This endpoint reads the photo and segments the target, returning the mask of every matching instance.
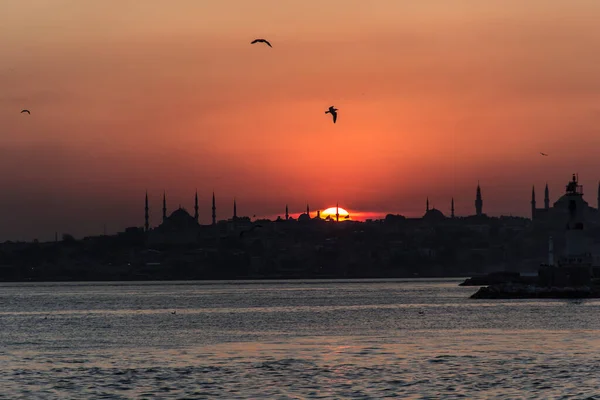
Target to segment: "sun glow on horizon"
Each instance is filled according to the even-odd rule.
[[[329,217],[333,220],[335,220],[336,216],[336,212],[339,213],[339,219],[342,220],[347,220],[351,219],[350,216],[349,212],[344,209],[340,207],[336,208],[337,207],[331,207],[329,208],[320,212],[320,214],[321,218],[326,219]]]

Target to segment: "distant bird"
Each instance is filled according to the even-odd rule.
[[[541,152],[539,153],[543,156],[548,156],[548,154]]]
[[[263,43],[264,43],[268,45],[268,46],[272,48],[272,46],[269,41],[268,41],[264,39],[256,39],[252,41],[251,44],[260,43],[258,42]]]
[[[348,215],[347,215],[343,218],[348,219],[350,218],[350,217],[349,213]]]
[[[328,110],[329,111],[325,111],[325,114],[330,113],[333,117],[333,123],[335,123],[337,119],[337,114],[338,108],[337,110],[334,106],[330,106]]]
[[[24,109],[20,112],[22,113],[26,113],[31,114],[29,110],[25,109]]]
[[[424,315],[424,312],[422,311],[418,311],[419,316],[420,315]]]
[[[171,314],[174,315],[176,314],[176,311],[172,311]]]

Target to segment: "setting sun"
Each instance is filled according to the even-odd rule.
[[[330,216],[330,219],[335,220],[336,218],[336,209],[339,214],[340,221],[341,220],[349,220],[350,218],[350,214],[344,209],[340,207],[336,208],[337,207],[331,207],[321,212],[321,218],[326,219]]]

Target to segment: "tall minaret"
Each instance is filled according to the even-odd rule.
[[[339,203],[336,202],[336,222],[339,222]]]
[[[475,205],[476,210],[476,214],[477,216],[481,216],[482,214],[482,199],[480,185],[478,181],[476,196]]]
[[[215,195],[213,191],[212,200],[212,224],[215,225],[216,225],[216,208]]]
[[[285,212],[285,220],[288,220],[289,219],[288,206],[286,203]]]
[[[531,219],[533,220],[535,219],[536,209],[535,189],[532,185],[532,190],[531,209]]]
[[[600,180],[599,183],[598,189],[597,202],[597,207],[599,211],[600,209]]]
[[[426,212],[429,211],[429,201],[427,196],[426,203]]]
[[[451,218],[454,218],[455,216],[454,200],[452,196],[451,203]]]
[[[146,190],[145,201],[145,224],[144,226],[146,233],[149,229],[149,214],[148,195]]]
[[[164,191],[163,194],[163,221],[164,223],[167,217],[166,214],[167,214],[166,203],[166,191]]]
[[[197,191],[196,189],[195,198],[195,204],[194,208],[195,212],[194,217],[197,224],[199,219],[199,214],[198,197]]]
[[[550,201],[549,198],[549,190],[547,182],[545,188],[544,205],[544,207],[547,211],[549,208]]]
[[[307,216],[311,217],[310,216],[309,206],[307,202],[306,211]],[[600,188],[599,191],[600,193]]]
[[[234,196],[233,212],[233,219],[236,220],[237,218],[237,211],[236,200]]]

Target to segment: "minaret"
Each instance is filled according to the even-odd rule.
[[[286,203],[285,212],[285,220],[288,220],[289,219],[288,206]]]
[[[149,214],[148,195],[146,190],[145,201],[145,223],[144,227],[146,232],[150,231],[149,230]]]
[[[306,211],[307,216],[311,217],[310,216],[309,206],[307,202]],[[600,192],[600,189],[599,190]]]
[[[197,191],[196,189],[195,198],[195,204],[194,208],[195,212],[194,217],[197,224],[199,219],[199,214],[198,197]]]
[[[536,209],[535,189],[532,185],[532,191],[531,210],[531,219],[533,220],[535,219]]]
[[[237,211],[236,200],[234,197],[233,212],[233,219],[236,220],[237,220]]]
[[[599,211],[600,209],[600,180],[599,183],[598,188],[597,203],[597,207]]]
[[[476,195],[475,206],[476,210],[476,214],[477,216],[481,216],[482,214],[482,199],[480,186],[478,181]]]
[[[451,203],[451,218],[455,218],[455,215],[454,200],[452,196]]]
[[[429,201],[427,196],[426,203],[426,212],[430,211],[429,210]]]
[[[339,203],[336,202],[336,222],[339,222]]]
[[[216,208],[215,195],[213,191],[212,200],[212,224],[215,225],[216,225]]]
[[[320,210],[317,210],[317,213],[316,218],[321,219],[320,212]]]
[[[167,213],[166,204],[166,193],[164,190],[163,195],[163,221],[164,223],[167,217],[166,214]]]
[[[544,204],[544,208],[547,210],[549,210],[549,206],[550,202],[549,197],[549,193],[548,184],[546,183],[545,189]]]

